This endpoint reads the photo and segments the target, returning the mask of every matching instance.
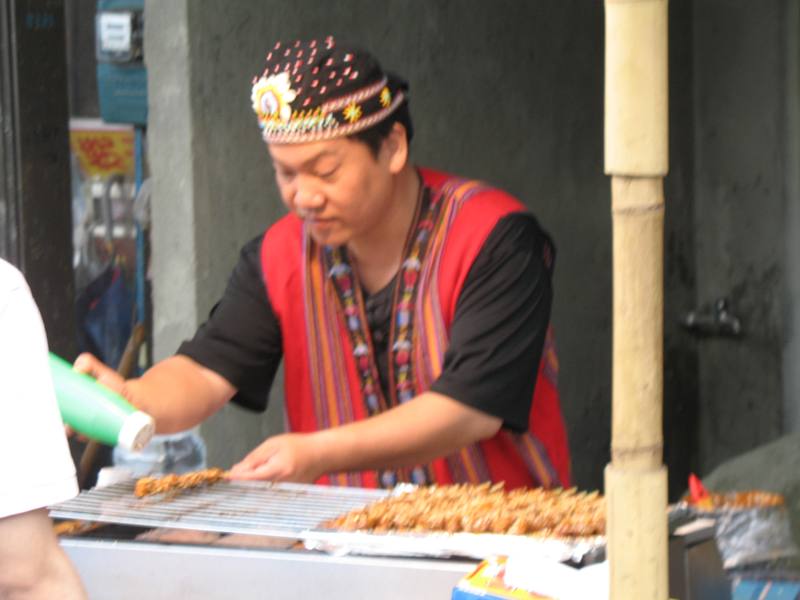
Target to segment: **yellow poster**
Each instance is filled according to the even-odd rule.
[[[96,176],[103,178],[115,174],[134,175],[134,132],[133,127],[106,124],[100,120],[90,119],[71,119],[70,124],[70,143],[73,154],[77,157],[82,175],[86,177]]]

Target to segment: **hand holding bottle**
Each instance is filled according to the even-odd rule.
[[[136,409],[120,395],[125,381],[112,370],[90,355],[81,355],[74,370],[68,362],[51,353],[50,362],[59,408],[65,422],[77,431],[105,444],[118,445],[133,450],[141,450],[152,438],[155,428],[152,417]]]

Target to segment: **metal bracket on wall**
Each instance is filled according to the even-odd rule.
[[[726,296],[716,300],[712,306],[706,306],[687,312],[681,320],[681,325],[691,332],[701,336],[714,336],[739,337],[743,334],[741,320],[731,312],[729,300]]]

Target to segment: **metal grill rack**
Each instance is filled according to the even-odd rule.
[[[298,538],[303,531],[316,528],[325,521],[387,496],[389,491],[282,483],[244,482],[220,482],[210,486],[140,498],[133,495],[134,480],[82,492],[79,496],[50,508],[51,517],[149,527],[163,527],[232,533],[243,533],[277,537]]]
[[[572,539],[544,538],[500,534],[391,532],[385,533],[333,531],[321,528],[324,522],[390,495],[392,491],[302,484],[222,481],[209,486],[138,498],[133,495],[134,484],[133,480],[83,492],[72,500],[50,507],[52,517],[146,527],[185,529],[227,533],[240,533],[303,540],[306,547],[334,554],[345,554],[441,558],[452,557],[485,558],[492,555],[520,552],[553,560],[571,560],[580,563],[604,553],[605,539],[600,537]]]

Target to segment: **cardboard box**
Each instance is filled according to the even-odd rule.
[[[506,560],[505,556],[482,561],[475,570],[461,580],[453,590],[451,600],[551,600],[546,597],[531,593],[525,590],[510,588],[505,584],[504,579]]]

